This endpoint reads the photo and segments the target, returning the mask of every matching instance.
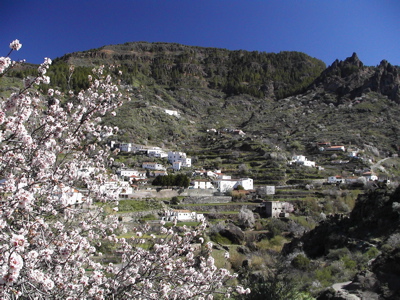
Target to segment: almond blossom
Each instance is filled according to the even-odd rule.
[[[22,45],[18,39],[17,39],[13,41],[12,41],[9,46],[10,46],[11,49],[14,50],[18,51],[22,46]]]
[[[24,80],[24,89],[0,100],[0,299],[124,299],[212,299],[215,294],[227,295],[249,293],[242,287],[228,287],[227,282],[233,283],[236,276],[225,269],[217,268],[211,255],[212,243],[203,244],[204,222],[194,229],[182,228],[186,231],[179,234],[175,227],[166,228],[162,222],[156,229],[146,224],[134,229],[131,239],[119,238],[120,234],[128,231],[118,219],[118,190],[111,188],[105,190],[100,187],[110,179],[106,168],[111,162],[108,147],[98,143],[103,133],[112,134],[118,130],[101,124],[102,117],[114,111],[125,99],[111,73],[103,66],[93,69],[93,74],[89,77],[90,87],[76,94],[72,92],[66,96],[60,91],[49,89],[47,95],[40,94],[35,84],[49,84],[50,80],[46,75],[52,60],[46,58],[38,68],[38,76]],[[104,263],[98,250],[104,240],[115,244],[117,263]],[[85,202],[79,203],[73,201],[70,191],[77,185],[85,188]],[[0,76],[14,64],[9,58],[0,57]],[[105,214],[101,206],[92,206],[92,202],[109,203],[115,213]],[[201,256],[193,245],[197,238],[205,255]],[[20,50],[21,44],[16,40],[10,44],[11,50]],[[85,173],[80,170],[92,170]]]

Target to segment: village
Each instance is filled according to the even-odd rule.
[[[221,202],[232,202],[232,191],[257,199],[264,198],[261,204],[267,217],[277,218],[288,217],[293,210],[293,205],[286,201],[274,201],[273,196],[278,187],[272,186],[256,185],[253,179],[248,177],[234,178],[230,175],[222,173],[221,169],[207,170],[193,167],[191,158],[187,156],[185,152],[173,151],[168,151],[159,147],[142,145],[131,143],[119,143],[111,142],[111,148],[116,149],[125,154],[129,153],[150,158],[157,158],[158,162],[150,161],[143,161],[141,168],[120,168],[115,171],[114,179],[105,183],[99,190],[114,190],[120,200],[163,199],[175,197],[187,197],[194,201],[210,203]],[[386,177],[380,178],[370,169],[354,170],[350,177],[341,174],[333,175],[319,181],[320,184],[335,185],[342,185],[363,184],[382,181],[389,183]],[[85,190],[74,187],[58,186],[57,190],[53,190],[53,197],[62,201],[65,206],[74,205],[91,204],[90,198],[85,194]],[[190,171],[190,185],[186,187],[157,187],[150,184],[156,177],[179,173],[183,170]],[[203,219],[204,215],[185,209],[169,209],[159,220],[198,221]],[[315,162],[310,160],[305,155],[294,155],[287,161],[288,166],[298,166],[306,168],[325,169]],[[345,153],[350,158],[358,158],[359,152],[352,150],[348,150],[342,145],[331,146],[330,143],[318,143],[317,146],[320,152],[338,152]],[[341,161],[333,163],[343,164],[347,162]],[[91,171],[81,169],[82,173]],[[2,180],[0,184],[5,184]]]

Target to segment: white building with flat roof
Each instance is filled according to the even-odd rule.
[[[197,221],[201,222],[200,221],[204,220],[204,215],[193,212],[189,210],[178,209],[176,210],[170,210],[165,213],[164,217],[162,217],[162,220],[167,221]]]
[[[221,192],[225,192],[230,191],[238,187],[238,186],[242,186],[245,190],[253,190],[253,179],[249,178],[242,178],[240,179],[215,179],[213,183],[215,188],[216,188]]]
[[[193,187],[195,189],[209,189],[214,188],[213,183],[205,179],[197,179],[192,181]]]
[[[301,165],[311,167],[315,167],[316,165],[317,164],[313,161],[309,161],[305,156],[301,155],[296,155],[294,156],[293,156],[291,161],[289,163],[290,165],[293,164]]]
[[[174,170],[179,170],[183,167],[191,167],[192,165],[191,158],[188,158],[184,152],[177,152],[169,151],[168,154],[168,162],[172,164]]]
[[[143,162],[142,164],[142,168],[146,169],[155,170],[165,170],[165,167],[161,164],[154,162]]]

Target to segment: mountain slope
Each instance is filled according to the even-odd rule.
[[[325,68],[325,64],[321,61],[299,52],[281,52],[277,54],[254,51],[250,52],[241,50],[231,51],[225,49],[197,47],[166,43],[156,43],[136,42],[119,45],[110,45],[97,49],[69,54],[54,61],[55,64],[63,62],[77,66],[90,66],[104,64],[113,64],[118,65],[125,75],[124,79],[126,83],[131,84],[134,76],[149,83],[153,82],[167,88],[186,87],[204,87],[222,91],[228,95],[248,94],[259,97],[279,98],[300,91],[313,81]]]
[[[355,53],[343,61],[336,60],[328,69],[321,61],[298,52],[269,53],[240,51],[231,51],[224,49],[195,47],[176,44],[136,42],[110,46],[69,54],[55,60],[49,74],[54,85],[66,90],[71,89],[79,90],[87,85],[86,79],[92,67],[101,64],[112,64],[122,71],[121,89],[134,100],[125,103],[118,113],[118,118],[110,118],[106,121],[121,128],[119,140],[151,144],[189,151],[196,151],[209,148],[209,137],[206,133],[207,129],[214,128],[220,131],[227,129],[240,129],[247,133],[245,137],[262,144],[272,145],[289,152],[316,154],[314,144],[319,141],[329,141],[335,144],[352,145],[375,156],[386,156],[398,152],[400,144],[399,68],[384,61],[377,67],[364,66]],[[180,117],[165,114],[165,109],[178,111]],[[70,79],[67,75],[69,66],[74,64],[75,70]]]

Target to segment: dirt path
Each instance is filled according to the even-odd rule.
[[[372,171],[374,172],[376,168],[378,168],[380,164],[387,160],[388,159],[390,159],[390,157],[389,157],[382,159],[377,162],[371,166],[371,171]]]
[[[352,282],[350,281],[347,282],[337,283],[331,286],[336,292],[340,293],[345,296],[347,300],[360,300],[362,299],[353,294],[350,294],[348,290],[347,290],[343,288]]]

